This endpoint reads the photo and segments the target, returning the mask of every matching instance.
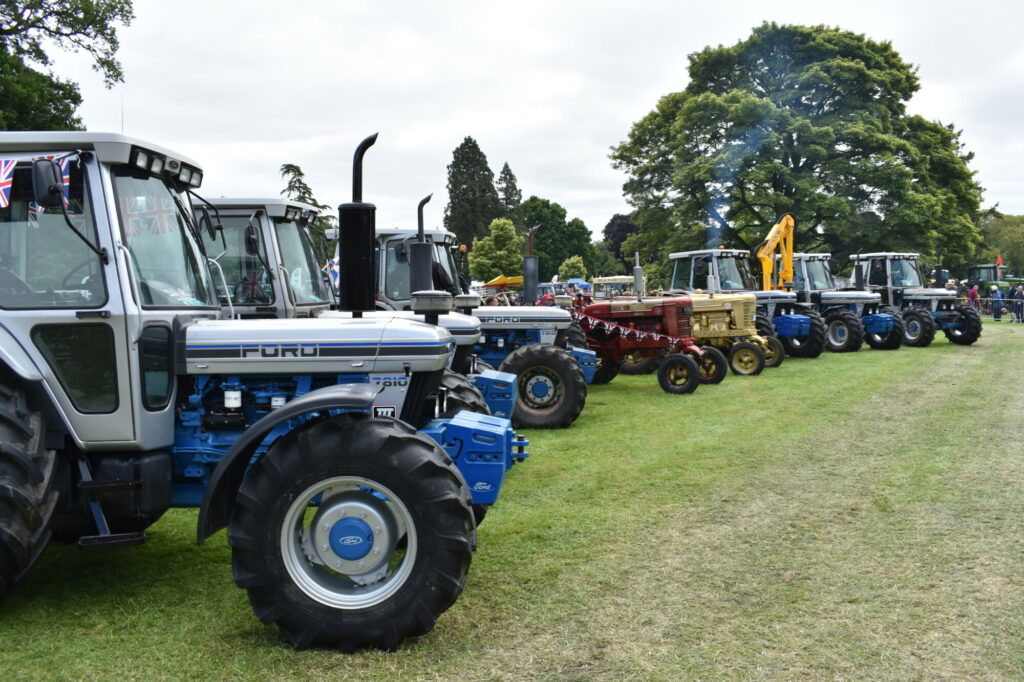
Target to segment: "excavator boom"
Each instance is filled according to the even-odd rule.
[[[769,232],[765,240],[758,248],[756,253],[760,266],[763,290],[793,290],[794,268],[793,263],[795,220],[793,216],[787,213],[782,216]],[[780,255],[779,273],[778,280],[774,282],[775,254],[777,248]]]

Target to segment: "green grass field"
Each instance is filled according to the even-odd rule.
[[[233,585],[224,533],[196,547],[194,510],[173,510],[152,528],[145,546],[91,555],[66,546],[50,546],[28,581],[0,607],[0,676],[11,678],[473,679],[666,680],[697,678],[1022,679],[1024,668],[1024,325],[988,324],[975,347],[955,347],[940,336],[930,348],[792,359],[758,377],[731,377],[688,396],[666,395],[652,376],[622,377],[590,391],[585,412],[571,429],[529,433],[532,457],[510,472],[500,501],[483,523],[467,589],[429,635],[407,643],[399,652],[347,655],[321,650],[296,652],[252,616],[245,593]]]

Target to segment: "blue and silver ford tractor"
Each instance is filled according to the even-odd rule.
[[[873,349],[895,350],[903,346],[904,326],[902,315],[896,310],[882,306],[881,297],[878,293],[856,288],[840,288],[829,269],[830,253],[793,253],[793,290],[797,293],[798,301],[811,305],[822,315],[825,324],[827,349],[832,352],[849,352],[858,350],[865,341]]]
[[[669,292],[736,293],[752,293],[756,296],[758,311],[755,320],[759,335],[777,335],[788,354],[795,357],[818,357],[826,347],[825,326],[820,314],[809,305],[798,301],[796,292],[758,288],[749,265],[750,251],[735,249],[706,249],[669,254],[669,258],[675,261]]]
[[[119,135],[84,133],[0,133],[0,162],[6,187],[0,219],[0,480],[0,595],[24,580],[52,537],[90,550],[140,544],[147,528],[171,507],[198,507],[198,543],[226,527],[234,575],[261,621],[276,624],[292,645],[396,649],[406,637],[426,633],[463,590],[476,540],[474,507],[496,500],[510,453],[521,445],[506,419],[464,412],[439,420],[439,382],[455,348],[451,334],[437,326],[409,320],[361,318],[374,307],[372,283],[341,292],[354,319],[223,319],[216,289],[228,290],[221,268],[211,268],[187,196],[203,182],[200,166],[170,150]],[[339,209],[342,240],[353,271],[372,272],[374,207],[357,196]]]
[[[978,311],[960,303],[955,291],[939,287],[928,287],[917,266],[920,255],[915,253],[878,252],[850,255],[854,268],[853,275],[858,288],[865,288],[879,294],[884,305],[902,314],[904,326],[904,343],[909,346],[927,346],[932,342],[937,330],[942,330],[949,341],[961,345],[971,345],[981,337],[982,325]]]
[[[596,370],[596,354],[586,348],[585,338],[566,310],[544,306],[484,306],[472,309],[468,306],[462,309],[480,319],[482,335],[474,350],[483,368],[498,367],[500,371],[517,376],[517,400],[512,422],[518,427],[539,428],[563,428],[573,423],[584,408],[588,383]],[[456,293],[460,290],[461,279],[451,252],[456,243],[455,235],[443,229],[414,230],[399,228],[378,228],[378,306],[392,310],[405,310],[410,306],[411,254],[420,244],[430,244],[434,286]]]

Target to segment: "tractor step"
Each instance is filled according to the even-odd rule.
[[[93,551],[141,545],[145,542],[145,531],[139,531],[137,532],[117,533],[86,536],[79,538],[78,544],[81,549]]]
[[[80,480],[78,484],[79,489],[86,492],[99,493],[118,491],[125,490],[138,489],[142,487],[142,481],[136,480],[110,481],[96,480]]]

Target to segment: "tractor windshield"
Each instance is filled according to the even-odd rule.
[[[263,263],[267,261],[266,248],[261,230],[257,231],[259,246],[263,261],[257,256],[248,254],[245,247],[245,234],[250,218],[246,216],[221,216],[221,222],[223,229],[223,245],[219,237],[212,240],[205,231],[204,238],[208,253],[216,258],[223,271],[232,302],[237,305],[266,305],[275,303],[275,294],[272,282]],[[222,296],[225,304],[227,296]],[[222,253],[226,245],[226,252]]]
[[[891,277],[892,286],[901,287],[918,287],[922,286],[922,280],[915,261],[906,259],[894,259],[890,261]]]
[[[33,201],[31,160],[0,159],[0,307],[8,309],[43,308],[86,308],[102,306],[106,301],[107,295],[101,259],[69,229],[60,209],[45,209]],[[87,176],[83,166],[72,156],[58,161],[64,173],[66,211],[71,222],[92,244],[98,243]]]
[[[798,265],[795,269],[795,289],[800,290],[822,291],[836,289],[835,281],[831,272],[827,261],[815,259],[805,261],[807,276],[807,280],[806,287],[802,279],[802,269]]]
[[[756,289],[750,270],[749,265],[746,259],[741,259],[731,255],[727,256],[718,256],[719,286],[722,291],[747,291]]]
[[[215,307],[214,290],[205,257],[191,229],[191,214],[186,210],[179,194],[162,178],[140,174],[126,166],[113,169],[112,174],[121,226],[144,307]]]
[[[327,301],[327,293],[323,280],[312,240],[306,228],[293,221],[275,221],[275,229],[282,263],[287,271],[295,305],[322,303]]]
[[[671,282],[669,288],[672,290],[691,290],[690,276],[692,268],[692,261],[688,258],[680,258],[675,260]],[[705,287],[706,285],[706,273],[705,275]]]

